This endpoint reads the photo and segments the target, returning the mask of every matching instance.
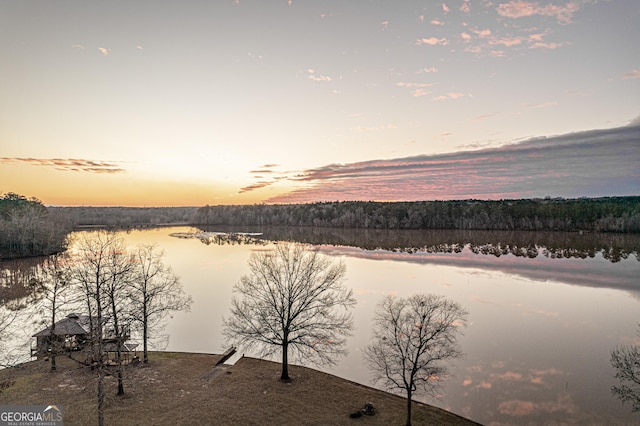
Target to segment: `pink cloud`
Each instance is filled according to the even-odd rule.
[[[623,79],[631,79],[640,78],[640,69],[633,69],[635,70],[623,74]]]
[[[442,9],[445,14],[449,12],[450,10],[450,8],[444,3],[442,3]]]
[[[452,100],[458,99],[465,96],[463,93],[455,92],[450,92],[452,93],[448,93],[445,95],[438,96],[433,98],[433,100],[437,101]]]
[[[347,164],[333,164],[303,171],[289,178],[291,182],[300,184],[299,188],[266,201],[275,203],[308,202],[346,200],[407,201],[426,200],[526,198],[549,195],[569,197],[590,196],[635,195],[640,184],[640,173],[637,166],[640,162],[640,152],[637,148],[637,141],[640,136],[640,127],[627,126],[614,129],[599,130],[531,140],[495,148],[487,148],[436,155],[367,161]],[[615,188],[615,195],[610,189]]]
[[[327,82],[332,81],[332,78],[328,76],[324,75],[316,75],[314,69],[308,69],[308,77],[310,80],[317,81],[322,81]]]
[[[482,38],[486,38],[490,36],[491,36],[492,33],[490,29],[486,29],[482,30],[470,30],[473,32],[479,37]]]
[[[442,38],[430,37],[431,38],[426,38],[418,39],[416,42],[417,45],[420,45],[425,44],[434,46],[437,45],[445,45],[449,44],[448,40],[446,38]]]
[[[512,0],[512,1],[498,5],[497,10],[498,14],[504,17],[515,19],[537,15],[553,17],[562,23],[568,24],[572,21],[573,14],[579,10],[579,5],[574,2],[570,2],[564,5],[555,5],[551,4],[545,5],[541,5],[537,2],[524,1],[520,0]]]
[[[0,159],[0,163],[25,163],[36,166],[40,166],[51,167],[57,170],[66,171],[79,171],[92,173],[107,174],[111,174],[125,172],[125,170],[116,162],[99,161],[80,159],[48,159],[26,158],[9,158],[5,157]]]
[[[490,42],[490,44],[495,45],[502,45],[508,47],[516,46],[522,44],[522,38],[516,38],[503,38],[495,39]]]

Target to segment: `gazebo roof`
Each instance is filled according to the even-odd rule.
[[[89,333],[89,317],[86,315],[70,314],[65,318],[55,323],[54,335],[62,336],[61,335],[67,336],[70,335],[84,335]],[[51,325],[35,334],[31,337],[46,337],[51,335]]]

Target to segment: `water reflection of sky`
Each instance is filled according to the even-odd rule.
[[[509,255],[500,257],[476,255],[466,250],[458,254],[396,253],[345,248],[325,247],[324,252],[345,257],[351,279],[366,286],[356,290],[360,301],[370,306],[383,293],[406,295],[419,291],[435,292],[459,301],[470,311],[470,322],[462,342],[468,357],[458,362],[445,388],[439,405],[486,424],[507,424],[592,423],[629,424],[635,418],[610,396],[613,373],[608,361],[611,347],[634,340],[635,325],[639,318],[637,280],[640,266],[634,258],[614,264],[598,257],[587,259],[522,258]],[[359,323],[365,331],[370,317]],[[361,339],[361,347],[366,345],[366,339]]]
[[[602,253],[598,253],[592,258],[566,258],[562,259],[539,256],[533,258],[527,257],[519,257],[508,254],[501,256],[486,255],[473,253],[467,246],[458,253],[435,253],[419,252],[407,253],[379,250],[369,251],[351,247],[341,247],[327,246],[322,249],[329,254],[377,260],[386,260],[437,265],[447,265],[459,268],[479,269],[493,271],[499,271],[507,274],[516,275],[536,281],[550,281],[585,286],[601,288],[605,287],[628,290],[634,297],[640,298],[640,265],[634,255],[624,260],[614,263],[604,259]]]
[[[354,315],[356,331],[348,340],[349,354],[327,371],[369,385],[369,372],[360,352],[369,342],[373,310],[383,295],[391,293],[405,296],[419,292],[437,293],[458,301],[469,311],[469,324],[461,343],[468,356],[455,364],[439,400],[424,400],[485,424],[631,424],[639,419],[610,395],[614,372],[609,363],[610,350],[617,345],[637,342],[636,325],[640,319],[640,263],[633,256],[613,264],[600,256],[584,259],[553,259],[543,256],[533,258],[474,254],[467,247],[459,253],[405,253],[327,245],[320,247],[324,253],[343,260],[347,268],[346,284],[353,289],[358,302]],[[171,336],[167,350],[221,353],[226,348],[220,330],[223,315],[228,315],[233,286],[247,270],[247,261],[252,251],[267,249],[272,246],[202,244],[198,241],[170,237],[169,233],[190,230],[186,228],[167,228],[123,233],[129,244],[156,242],[166,253],[166,261],[180,277],[185,289],[195,299],[190,313],[175,314],[166,331]]]

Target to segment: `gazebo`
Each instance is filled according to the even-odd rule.
[[[33,335],[36,339],[36,348],[31,348],[31,356],[42,357],[48,355],[51,350],[51,344],[53,343],[62,350],[69,351],[80,350],[86,345],[90,338],[90,333],[89,316],[72,313],[65,318],[55,323],[52,342],[51,326],[44,329]]]

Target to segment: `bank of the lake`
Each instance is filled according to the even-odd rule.
[[[278,363],[246,357],[240,359],[232,366],[223,365],[214,367],[221,355],[166,352],[153,352],[148,365],[132,364],[126,368],[125,397],[117,397],[114,376],[106,378],[107,399],[105,416],[106,424],[131,425],[179,425],[183,424],[254,425],[403,425],[405,418],[406,402],[403,398],[312,369],[299,366],[290,366],[291,383],[283,383],[278,380],[280,372]],[[59,405],[63,407],[65,425],[82,425],[95,424],[97,420],[96,387],[96,373],[65,357],[58,357],[58,371],[51,373],[47,361],[32,361],[10,369],[0,370],[0,405],[15,404]],[[416,425],[434,424],[443,425],[475,425],[476,423],[433,406],[414,402],[413,421]],[[374,403],[376,415],[351,419],[350,414],[362,408],[366,402]]]

